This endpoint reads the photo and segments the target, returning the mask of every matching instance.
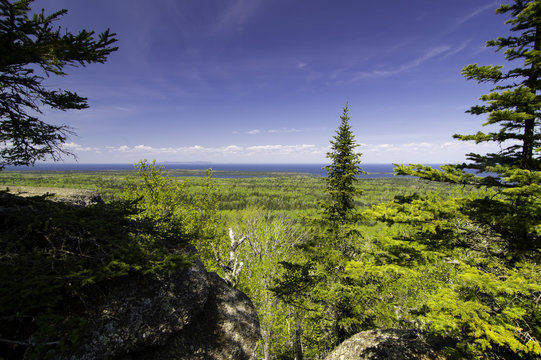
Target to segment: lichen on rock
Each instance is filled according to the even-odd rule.
[[[424,332],[416,330],[405,330],[389,329],[387,330],[374,330],[361,332],[346,340],[327,356],[325,360],[445,360],[446,358],[441,350],[446,346],[450,345],[446,339],[438,337],[432,336]]]
[[[57,359],[131,359],[135,360],[166,359],[249,359],[254,358],[259,338],[259,322],[255,308],[249,299],[241,292],[228,286],[224,280],[214,273],[208,273],[198,260],[194,266],[163,279],[152,277],[140,277],[128,279],[113,292],[107,301],[88,324],[80,341],[67,354],[57,355]]]

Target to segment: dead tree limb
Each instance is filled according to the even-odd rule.
[[[226,265],[223,260],[222,257],[216,249],[212,249],[214,250],[216,260],[220,266],[224,271],[224,280],[230,284],[230,285],[235,286],[237,281],[238,276],[243,266],[243,262],[239,260],[239,246],[249,237],[244,236],[239,239],[235,239],[235,234],[231,227],[229,229],[230,245],[229,258]]]

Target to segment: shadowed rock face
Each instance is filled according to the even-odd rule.
[[[378,330],[361,332],[353,336],[341,344],[331,353],[327,356],[326,360],[443,360],[447,358],[439,351],[445,346],[452,345],[441,338],[431,337],[422,332],[414,330]]]
[[[54,322],[63,328],[54,333],[53,341],[40,342],[34,321],[34,314],[21,316],[22,320],[7,312],[1,328],[0,359],[30,358],[93,360],[110,359],[152,360],[185,359],[251,359],[256,351],[260,330],[256,309],[246,295],[230,286],[216,274],[207,272],[200,260],[196,260],[191,267],[167,276],[137,274],[104,280],[86,290],[80,302],[72,300],[77,296],[76,292],[67,296],[65,287],[50,290],[58,302],[49,301],[44,304],[54,304],[62,321]],[[81,212],[69,212],[70,206],[56,204],[40,199],[26,199],[0,190],[0,234],[2,240],[22,237],[28,244],[22,242],[20,253],[24,255],[31,251],[41,251],[24,264],[23,274],[37,264],[41,266],[28,273],[34,277],[47,272],[47,281],[55,276],[67,276],[60,271],[56,273],[51,269],[56,265],[61,270],[64,263],[43,255],[64,247],[74,256],[88,257],[107,263],[110,249],[97,242],[110,231],[121,230],[106,243],[119,245],[114,241],[123,235],[125,222],[118,222],[118,218],[107,217],[108,213],[98,205],[95,213],[93,207],[81,208],[101,201],[93,192],[62,193],[55,201],[66,202]],[[89,229],[96,226],[93,217],[86,227],[81,227],[82,222],[72,221],[79,213],[87,216],[96,214],[99,224],[111,220],[113,225],[93,234]],[[42,222],[50,222],[52,214],[61,214],[52,220],[55,237],[47,238],[47,232],[38,232],[39,236],[26,238],[32,225],[42,231]],[[66,239],[81,246],[88,234],[90,241],[99,251],[76,250],[77,254],[69,251],[74,247]],[[4,261],[1,274],[13,275],[17,272]],[[38,306],[41,299],[37,296],[26,301],[37,303],[37,312],[47,311],[46,306]],[[44,191],[40,188],[33,193],[26,187],[23,195],[34,196]],[[186,255],[195,253],[195,249],[187,247]],[[2,250],[8,249],[7,242],[2,241]],[[68,222],[57,221],[67,215]],[[39,215],[37,226],[31,222]],[[87,321],[83,325],[78,322],[83,318]],[[23,291],[36,284],[31,282]],[[35,340],[41,348],[35,350]]]
[[[82,338],[69,354],[58,357],[56,359],[120,359],[124,360],[177,359],[254,359],[260,333],[258,317],[255,308],[246,295],[239,291],[230,287],[216,273],[208,273],[199,261],[193,267],[178,273],[166,279],[146,278],[141,277],[130,279],[114,290],[106,303],[89,323]]]

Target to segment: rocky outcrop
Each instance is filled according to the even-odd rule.
[[[80,340],[67,354],[55,357],[59,359],[120,359],[124,360],[177,359],[195,360],[204,359],[254,359],[260,334],[259,323],[256,311],[248,297],[241,292],[229,286],[216,273],[208,273],[199,260],[194,266],[164,279],[141,277],[129,279],[115,289],[106,302],[89,322]]]
[[[332,353],[327,356],[326,360],[443,360],[447,358],[440,351],[443,347],[452,345],[446,339],[430,336],[423,332],[412,330],[377,330],[361,332],[351,337],[336,348]]]
[[[62,202],[68,204],[79,206],[87,206],[97,204],[103,204],[104,202],[98,192],[91,190],[65,188],[43,187],[19,186],[11,186],[9,187],[0,188],[0,190],[6,190],[10,193],[22,197],[41,196],[47,194],[47,198],[53,201]]]
[[[0,359],[105,359],[117,360],[174,359],[254,359],[260,332],[256,309],[246,295],[230,286],[216,274],[207,272],[200,260],[194,260],[191,267],[177,270],[170,275],[165,271],[146,271],[146,264],[161,258],[139,255],[140,247],[147,246],[146,251],[175,253],[178,261],[194,259],[195,249],[179,242],[170,247],[149,247],[149,223],[130,220],[127,216],[130,211],[107,204],[85,207],[78,203],[38,196],[25,188],[23,197],[0,190],[0,281],[3,291],[0,298]],[[129,264],[129,270],[122,268],[122,264]]]

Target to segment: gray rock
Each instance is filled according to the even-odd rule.
[[[103,204],[104,202],[99,193],[95,191],[87,190],[78,190],[80,191],[75,191],[65,197],[60,196],[55,200],[78,206],[86,206],[98,204]]]
[[[99,193],[93,190],[77,189],[65,188],[43,187],[19,186],[13,186],[4,188],[10,193],[22,197],[41,196],[47,194],[48,198],[53,201],[61,202],[77,206],[86,206],[98,204],[103,204],[104,202]]]
[[[327,356],[325,360],[443,360],[447,358],[439,351],[445,346],[452,346],[448,340],[442,338],[430,336],[423,332],[415,330],[400,330],[391,329],[387,330],[379,330],[367,331],[359,333],[346,340]]]
[[[89,323],[81,339],[68,354],[55,357],[59,359],[79,359],[83,360],[98,359],[147,360],[154,359],[249,359],[254,358],[260,334],[259,323],[255,308],[246,295],[239,291],[230,287],[216,273],[208,273],[199,261],[191,268],[164,279],[145,277],[132,278],[121,285],[109,296],[106,303]]]

